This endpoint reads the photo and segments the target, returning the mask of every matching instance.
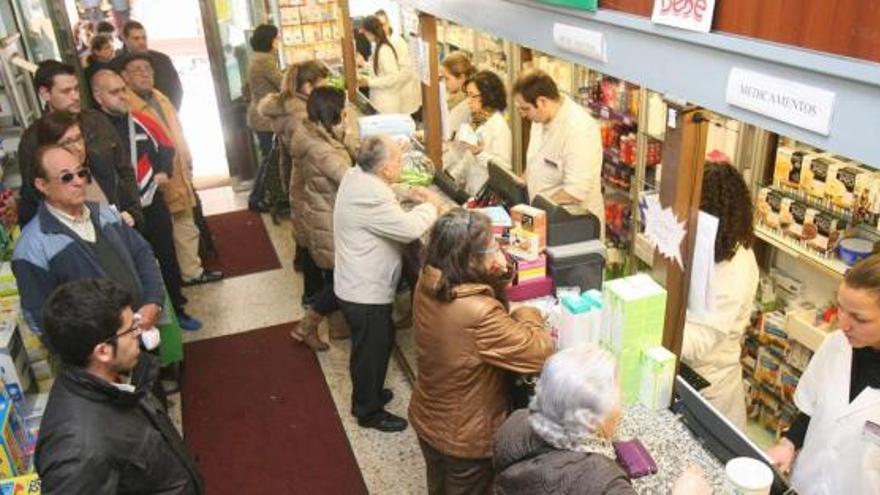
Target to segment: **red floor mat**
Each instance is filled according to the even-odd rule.
[[[278,257],[266,230],[260,214],[247,210],[243,210],[223,214],[207,216],[206,220],[210,229],[214,236],[216,247],[219,254],[218,258],[205,260],[205,267],[211,270],[222,270],[227,278],[263,271],[276,269],[281,267]]]
[[[367,490],[316,357],[309,349],[292,341],[288,334],[295,324],[289,323],[230,336],[215,338],[187,344],[182,396],[185,440],[196,456],[207,485],[206,492],[213,495],[272,494],[366,494]]]

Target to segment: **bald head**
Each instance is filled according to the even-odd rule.
[[[110,114],[121,115],[128,113],[130,109],[127,94],[127,88],[123,79],[116,73],[107,69],[103,69],[98,71],[92,76],[91,83],[94,98],[102,110]]]

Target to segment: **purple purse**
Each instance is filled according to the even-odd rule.
[[[657,468],[656,463],[644,446],[638,439],[633,439],[626,441],[621,441],[613,442],[612,444],[616,454],[618,463],[630,478],[630,480],[657,473]]]

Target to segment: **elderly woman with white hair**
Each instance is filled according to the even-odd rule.
[[[401,431],[407,427],[406,420],[388,412],[383,408],[391,398],[391,391],[383,388],[394,339],[392,304],[402,268],[401,253],[404,245],[421,237],[433,224],[442,205],[437,194],[423,188],[412,188],[409,199],[420,204],[408,212],[402,209],[390,185],[399,182],[401,170],[401,150],[397,142],[387,136],[371,136],[364,140],[358,151],[357,164],[344,175],[338,188],[333,215],[335,258],[334,289],[344,316],[351,330],[350,372],[352,383],[352,414],[356,416],[360,426],[387,432]]]
[[[579,494],[587,495],[610,494],[636,494],[635,490],[627,476],[617,463],[611,442],[619,426],[622,405],[615,360],[611,354],[595,345],[587,345],[558,352],[546,361],[536,388],[536,394],[528,408],[514,412],[495,435],[494,460],[497,472],[495,493],[502,495]],[[689,468],[676,482],[672,494],[692,494],[711,493],[711,489],[695,470]]]

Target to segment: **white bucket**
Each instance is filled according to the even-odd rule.
[[[765,463],[755,459],[746,457],[737,457],[729,461],[725,466],[727,493],[734,495],[769,495],[773,480],[773,471]]]

